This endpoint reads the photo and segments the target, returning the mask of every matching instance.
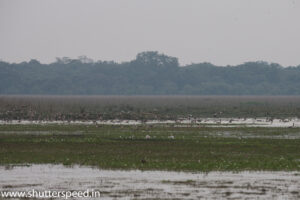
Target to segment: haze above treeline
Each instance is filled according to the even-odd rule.
[[[32,60],[28,62],[16,63],[0,62],[0,94],[61,95],[300,95],[300,65],[292,67],[283,67],[279,64],[263,62],[264,61],[248,62],[235,66],[217,66],[210,63],[202,63],[180,66],[177,58],[169,56],[153,51],[138,53],[135,59],[129,62],[118,63],[113,61],[94,61],[84,56],[77,59],[63,58],[58,58],[55,62],[48,64],[43,64],[36,60]]]

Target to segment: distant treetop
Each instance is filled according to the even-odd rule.
[[[148,52],[144,52],[137,54],[136,59],[135,61],[146,65],[159,66],[171,66],[175,67],[179,66],[178,60],[176,57],[172,57],[162,54],[160,54],[156,51],[146,51]]]

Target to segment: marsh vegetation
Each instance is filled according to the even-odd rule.
[[[289,135],[294,136],[300,134],[300,128],[261,128],[191,127],[175,127],[163,125],[115,126],[104,125],[100,126],[91,125],[0,125],[0,164],[4,165],[8,164],[25,163],[45,164],[46,163],[70,165],[74,164],[95,166],[108,169],[125,169],[197,171],[231,171],[254,170],[300,170],[300,139],[289,139]],[[233,134],[228,137],[228,132]]]
[[[245,118],[250,117],[255,118],[259,117],[274,118],[283,118],[300,117],[300,97],[270,97],[244,96],[240,97],[232,96],[0,96],[0,120],[44,120],[48,121],[53,120],[109,120],[113,119],[134,120],[166,120],[170,119],[175,120],[183,118],[213,117],[217,118],[222,117],[234,117]]]

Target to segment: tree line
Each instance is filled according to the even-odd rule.
[[[168,56],[157,52],[142,52],[137,55],[135,59],[129,62],[117,63],[113,61],[99,61],[95,62],[83,56],[77,59],[63,58],[58,58],[55,62],[48,64],[43,64],[36,60],[32,60],[28,62],[16,63],[0,62],[0,94],[26,94],[49,95],[300,95],[300,65],[296,67],[283,67],[278,64],[263,62],[249,62],[235,66],[216,66],[210,63],[202,63],[180,66],[177,58]]]

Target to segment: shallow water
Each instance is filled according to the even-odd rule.
[[[61,165],[34,165],[30,166],[4,166],[0,167],[0,191],[23,191],[35,189],[40,191],[47,190],[79,190],[92,189],[101,191],[101,199],[152,199],[172,199],[176,198],[181,199],[197,199],[201,198],[214,199],[227,198],[248,199],[293,199],[300,198],[300,173],[296,172],[239,172],[241,173],[225,172],[195,173],[189,172],[153,171],[137,171],[103,170],[95,168],[75,166],[71,167],[65,167]]]
[[[119,119],[114,120],[94,121],[40,121],[18,120],[12,120],[8,121],[0,120],[0,124],[25,124],[23,125],[30,124],[74,124],[91,125],[95,124],[110,125],[129,125],[152,124],[174,124],[178,126],[197,125],[213,126],[222,127],[222,126],[229,127],[237,127],[241,126],[254,127],[300,127],[300,118],[276,119],[271,120],[267,118],[197,118],[195,119],[168,120],[149,120],[145,122],[142,122],[138,120],[117,120]]]

